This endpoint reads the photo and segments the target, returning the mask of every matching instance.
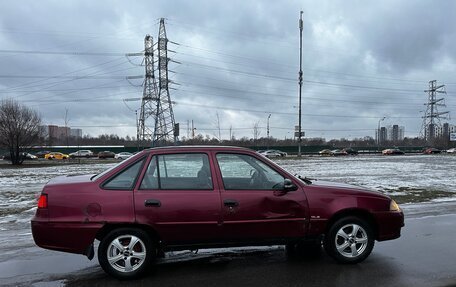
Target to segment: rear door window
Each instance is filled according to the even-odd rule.
[[[150,162],[141,184],[140,189],[184,190],[212,190],[213,188],[212,177],[208,158],[207,154],[199,153],[190,153],[186,154],[172,154],[158,155],[153,157]]]

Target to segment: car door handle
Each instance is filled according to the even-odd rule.
[[[161,202],[159,200],[153,199],[147,199],[146,201],[145,199],[145,204],[143,204],[147,207],[159,207],[161,206]]]
[[[239,202],[235,200],[231,199],[225,199],[224,201],[224,205],[230,207],[235,207],[239,205]]]

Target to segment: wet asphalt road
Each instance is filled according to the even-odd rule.
[[[81,256],[43,250],[37,248],[23,252],[29,253],[27,260],[12,260],[0,263],[0,286],[181,286],[351,286],[456,286],[456,213],[451,206],[451,214],[439,215],[411,211],[412,216],[406,217],[406,223],[401,239],[377,243],[370,257],[359,265],[341,265],[336,263],[323,252],[318,258],[290,258],[281,246],[272,247],[228,250],[194,254],[185,253],[160,261],[145,278],[133,281],[119,281],[108,276],[101,270],[96,259],[89,261]],[[427,208],[423,206],[416,209]]]

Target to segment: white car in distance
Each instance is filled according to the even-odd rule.
[[[70,158],[74,158],[87,157],[85,158],[93,157],[93,152],[90,150],[79,150],[75,152],[69,154]]]
[[[119,153],[115,155],[115,159],[119,159],[123,160],[128,158],[132,156],[134,154],[127,152],[123,152]]]

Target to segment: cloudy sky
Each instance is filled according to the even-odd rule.
[[[138,53],[144,49],[144,38],[147,33],[157,39],[160,18],[165,18],[168,39],[176,44],[169,43],[170,57],[179,63],[170,62],[172,86],[171,97],[174,102],[175,121],[181,123],[180,136],[187,136],[187,123],[193,121],[198,133],[216,135],[218,114],[222,139],[228,139],[230,126],[235,137],[253,137],[253,127],[257,122],[262,136],[266,136],[267,117],[270,113],[270,135],[278,138],[291,137],[298,122],[299,11],[304,10],[302,123],[307,137],[346,138],[373,136],[380,119],[386,117],[382,125],[398,124],[405,127],[406,136],[414,137],[419,134],[427,96],[425,92],[431,79],[446,85],[445,107],[439,107],[439,111],[448,111],[456,118],[456,1],[450,1],[288,1],[198,1],[46,1],[26,1],[4,0],[0,2],[0,98],[13,98],[39,111],[45,124],[65,125],[65,113],[69,126],[83,129],[84,134],[96,135],[106,133],[136,136],[135,110],[139,109],[142,95],[142,79],[126,78],[145,75],[141,57],[125,57],[126,53]]]

